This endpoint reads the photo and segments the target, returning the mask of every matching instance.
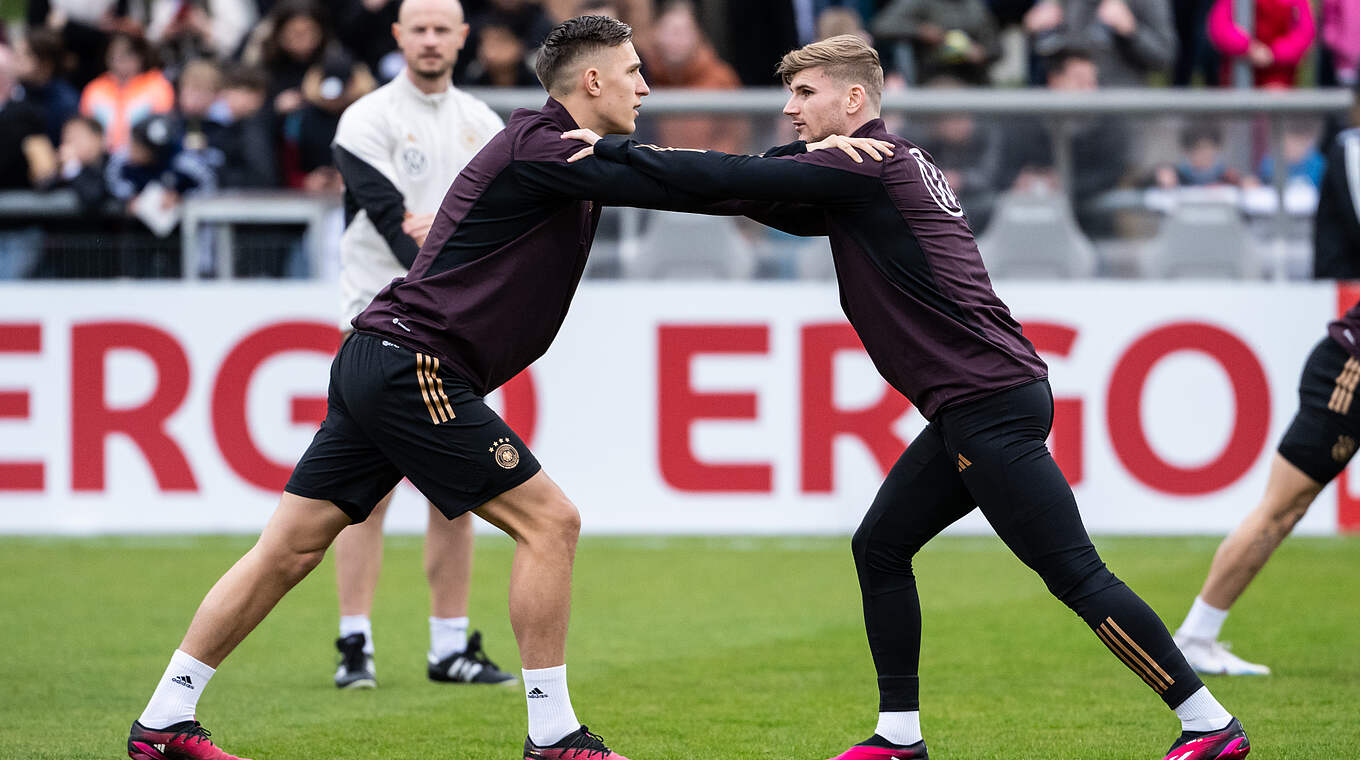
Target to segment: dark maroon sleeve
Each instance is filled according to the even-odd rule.
[[[748,200],[845,205],[857,204],[882,187],[876,176],[880,164],[872,161],[856,164],[840,150],[819,151],[793,156],[771,157],[727,154],[715,151],[664,148],[643,144],[612,134],[601,139],[595,145],[595,157],[633,167],[665,183],[696,194]]]

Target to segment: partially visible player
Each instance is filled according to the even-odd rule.
[[[207,593],[140,718],[131,727],[127,747],[132,760],[236,760],[216,747],[195,715],[199,697],[217,667],[266,616],[282,597],[320,562],[326,549],[346,525],[364,521],[404,475],[449,519],[473,511],[512,537],[516,544],[510,579],[509,614],[519,648],[528,715],[524,760],[625,760],[577,720],[568,693],[565,662],[572,570],[582,517],[514,431],[484,403],[484,396],[519,373],[547,350],[562,325],[585,267],[603,204],[695,211],[708,202],[663,186],[635,169],[602,161],[569,163],[579,144],[561,139],[562,132],[584,127],[599,133],[632,133],[642,98],[649,93],[627,24],[596,15],[569,20],[554,28],[537,54],[536,72],[551,96],[540,110],[516,110],[505,128],[465,167],[453,183],[407,276],[386,286],[358,317],[332,365],[326,418],[286,485],[278,506],[256,544]]]
[[[1360,302],[1328,326],[1328,335],[1317,343],[1303,367],[1299,388],[1299,408],[1274,457],[1264,495],[1258,505],[1219,546],[1203,586],[1174,638],[1191,665],[1200,673],[1226,675],[1269,675],[1270,667],[1242,659],[1228,650],[1218,638],[1230,609],[1305,513],[1322,489],[1347,467],[1360,441],[1360,404],[1354,403],[1360,376]],[[1360,135],[1356,135],[1356,171],[1360,175]],[[1352,255],[1360,256],[1360,238],[1353,241]]]
[[[882,162],[851,162],[835,151],[767,157],[657,148],[614,135],[602,138],[580,130],[566,134],[592,143],[595,157],[632,166],[685,192],[768,203],[764,222],[798,235],[829,235],[844,312],[882,376],[930,420],[892,468],[852,541],[870,646],[878,676],[880,711],[874,736],[840,754],[839,760],[926,759],[919,714],[920,605],[912,565],[914,554],[949,525],[978,507],[1007,546],[1043,579],[1051,593],[1080,616],[1115,657],[1151,688],[1180,719],[1182,731],[1165,760],[1239,760],[1250,747],[1242,725],[1215,700],[1182,656],[1159,617],[1104,565],[1086,533],[1071,489],[1045,444],[1052,425],[1053,402],[1045,365],[992,287],[964,212],[941,171],[922,150],[888,131],[878,112],[884,76],[876,51],[857,37],[842,34],[786,54],[778,68],[792,94],[784,109],[801,138],[818,141],[835,134],[889,141],[893,155]]]
[[[1203,586],[1174,638],[1190,663],[1200,673],[1228,675],[1268,675],[1271,668],[1239,658],[1218,640],[1229,610],[1308,509],[1320,491],[1346,467],[1360,440],[1360,405],[1351,404],[1360,371],[1360,306],[1358,302],[1339,320],[1331,323],[1327,335],[1315,346],[1302,371],[1299,389],[1299,408],[1275,455],[1264,495],[1258,505],[1219,546]],[[1356,85],[1351,129],[1340,132],[1330,150],[1315,222],[1315,259],[1318,278],[1360,277],[1360,85]]]
[[[389,83],[356,101],[342,114],[333,144],[335,163],[344,180],[347,226],[340,245],[341,330],[349,331],[352,321],[389,282],[404,275],[415,260],[446,191],[458,173],[504,125],[489,106],[452,86],[452,70],[469,31],[459,0],[404,0],[391,30],[407,66]],[[469,635],[468,605],[473,553],[473,516],[467,513],[450,520],[430,503],[423,563],[430,591],[430,646],[427,656],[427,675],[432,681],[510,685],[515,677],[499,669],[482,651],[480,634]],[[382,560],[382,526],[393,494],[387,493],[366,520],[342,530],[334,544],[340,615],[338,647],[342,659],[333,679],[338,688],[369,688],[377,686],[371,612]]]

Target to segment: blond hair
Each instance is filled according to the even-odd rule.
[[[848,84],[858,84],[863,86],[869,102],[874,109],[879,109],[884,82],[884,75],[879,56],[876,50],[859,37],[851,34],[843,34],[809,44],[788,53],[781,60],[775,72],[787,86],[796,74],[811,68],[823,68],[829,77]]]

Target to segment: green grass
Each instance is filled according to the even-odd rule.
[[[569,656],[573,701],[579,716],[634,760],[709,758],[824,758],[871,731],[877,698],[847,539],[588,538],[579,550]],[[926,622],[922,685],[924,725],[934,758],[1159,759],[1178,729],[1158,699],[993,539],[943,539],[932,544],[917,561]],[[114,539],[1,539],[0,560],[0,758],[115,758],[203,592],[250,544],[244,537]],[[522,691],[430,684],[423,676],[427,605],[416,537],[391,537],[375,613],[381,689],[340,694],[332,685],[335,600],[330,560],[295,590],[219,671],[200,705],[200,715],[227,750],[255,758],[514,758],[524,733]],[[1226,632],[1241,653],[1274,666],[1277,675],[1262,679],[1213,679],[1209,686],[1251,729],[1255,758],[1360,758],[1360,597],[1360,539],[1292,539],[1235,610]],[[1175,624],[1200,583],[1216,540],[1195,539],[1108,539],[1097,542],[1110,566]],[[512,546],[502,538],[479,539],[472,617],[502,667],[518,667],[503,601]]]

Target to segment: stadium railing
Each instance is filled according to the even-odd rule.
[[[270,276],[318,276],[333,268],[326,264],[336,248],[338,198],[283,191],[260,193],[229,192],[185,199],[179,234],[157,239],[132,222],[84,238],[61,228],[61,220],[81,218],[72,195],[59,191],[51,193],[0,193],[0,225],[7,229],[36,226],[51,230],[43,255],[50,255],[54,249],[83,251],[91,258],[104,256],[115,239],[120,255],[134,257],[149,276],[195,278],[203,275],[224,278],[255,274]],[[922,89],[884,93],[883,112],[888,118],[915,122],[965,114],[993,121],[1002,132],[1018,118],[1037,118],[1046,122],[1059,188],[1070,187],[1075,169],[1071,137],[1077,127],[1093,117],[1115,118],[1131,123],[1169,118],[1226,120],[1235,131],[1235,144],[1259,143],[1251,150],[1283,156],[1286,125],[1299,118],[1319,120],[1344,114],[1353,101],[1349,90],[1340,89],[1274,91],[1234,90],[1112,89],[1081,93],[1020,89]],[[783,90],[772,88],[731,91],[659,91],[647,98],[640,125],[646,130],[667,117],[743,117],[754,126],[748,148],[754,150],[788,137],[779,115],[787,96]],[[1277,201],[1251,210],[1256,230],[1267,238],[1267,272],[1279,279],[1290,273],[1287,250],[1297,253],[1307,226],[1308,208],[1285,202],[1289,168],[1286,161],[1277,161],[1269,184]],[[538,89],[474,89],[469,91],[506,117],[514,108],[541,106],[546,96]],[[640,213],[622,208],[612,230],[602,230],[623,257],[636,256],[645,221]],[[1101,196],[1098,209],[1150,211],[1146,194],[1124,187]],[[294,263],[253,269],[239,264],[240,251],[254,246],[266,250],[254,258],[292,258]],[[81,263],[69,271],[33,270],[39,276],[109,276]],[[258,236],[272,228],[291,225],[291,234],[258,242]]]

